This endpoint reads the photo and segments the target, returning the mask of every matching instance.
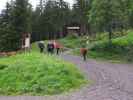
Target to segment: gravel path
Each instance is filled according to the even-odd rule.
[[[27,96],[9,97],[0,97],[0,100],[133,100],[133,65],[127,64],[117,64],[101,62],[93,60],[89,60],[85,62],[83,62],[81,58],[77,56],[67,55],[64,54],[60,56],[62,58],[77,65],[80,70],[84,73],[86,78],[95,81],[95,84],[92,86],[86,86],[81,89],[71,93],[62,95],[52,96],[36,97],[38,96]]]

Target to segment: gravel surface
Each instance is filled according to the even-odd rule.
[[[60,57],[65,60],[73,63],[83,72],[86,78],[90,80],[90,79],[94,81],[94,83],[91,87],[90,85],[84,87],[80,89],[70,93],[53,96],[31,96],[26,96],[8,97],[0,97],[0,100],[133,100],[133,65],[131,64],[118,64],[105,62],[92,60],[91,59],[87,60],[89,61],[83,62],[81,58],[77,56],[62,54]]]

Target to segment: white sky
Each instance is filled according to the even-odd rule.
[[[7,1],[11,1],[9,0],[0,0],[0,12],[4,7],[5,9],[5,5]],[[35,7],[39,0],[29,0],[32,4],[34,7]],[[63,0],[70,3],[71,4],[73,4],[74,0]]]

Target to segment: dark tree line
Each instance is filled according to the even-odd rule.
[[[35,40],[48,39],[52,39],[59,38],[63,36],[66,36],[65,26],[73,25],[77,26],[76,25],[81,27],[80,33],[82,34],[80,35],[88,34],[89,32],[88,16],[87,15],[90,8],[90,0],[75,0],[73,7],[70,7],[70,4],[66,2],[63,0],[40,0],[40,4],[37,7],[35,11],[33,11],[33,21],[32,26],[33,32],[32,37],[33,35],[33,41]]]
[[[0,17],[0,52],[7,51],[12,51],[19,50],[21,48],[21,44],[22,34],[25,32],[31,32],[31,27],[30,23],[31,17],[31,6],[28,2],[27,0],[16,0],[14,1],[10,0],[12,1],[6,4],[6,8],[3,10],[2,11]]]
[[[32,18],[33,22],[32,27],[33,34],[34,34],[36,38],[41,39],[52,39],[58,37],[60,37],[61,34],[59,33],[63,32],[63,26],[69,22],[69,16],[70,12],[69,5],[68,3],[61,0],[57,1],[50,0],[46,2],[40,2],[40,3],[37,7],[35,11],[33,13],[33,20]],[[37,36],[39,37],[36,37]]]
[[[133,28],[132,21],[130,20],[133,20],[133,0],[93,0],[91,5],[91,9],[88,11],[88,15],[89,23],[91,26],[91,30],[94,32],[108,32],[109,34],[109,40],[111,41],[112,36],[114,31],[121,31],[125,29],[128,29]]]
[[[17,50],[21,48],[21,42],[22,34],[25,33],[32,33],[32,41],[35,41],[47,39],[52,39],[59,38],[67,35],[66,34],[64,30],[65,30],[65,26],[74,25],[78,24],[81,28],[80,31],[81,35],[92,34],[100,32],[105,32],[105,31],[109,33],[109,38],[111,41],[113,31],[120,31],[124,29],[126,29],[133,28],[133,22],[132,24],[133,16],[133,0],[75,0],[75,2],[72,7],[69,6],[71,5],[63,0],[38,0],[41,2],[37,5],[36,9],[32,9],[32,7],[28,0],[11,0],[11,1],[7,3],[6,8],[1,12],[0,17],[0,52],[3,51],[12,51]]]

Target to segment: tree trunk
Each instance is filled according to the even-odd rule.
[[[112,31],[109,31],[109,44],[112,44]]]

